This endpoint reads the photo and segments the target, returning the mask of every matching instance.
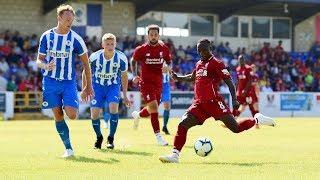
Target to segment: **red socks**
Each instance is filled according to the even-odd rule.
[[[251,119],[246,119],[242,121],[238,122],[239,132],[241,132],[245,130],[247,130],[254,126],[256,123],[256,122],[253,118]]]
[[[158,116],[158,113],[151,113],[151,123],[155,134],[160,132],[160,128]]]
[[[187,129],[186,128],[182,126],[178,126],[178,128],[174,141],[174,149],[177,149],[178,151],[182,151],[181,150],[183,147],[186,141],[187,131]]]

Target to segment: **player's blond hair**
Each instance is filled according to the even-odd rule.
[[[65,4],[60,5],[57,9],[57,16],[61,16],[65,11],[69,11],[73,13],[75,16],[75,12],[73,8],[72,7],[72,6]]]
[[[103,42],[107,40],[111,40],[111,39],[115,41],[116,43],[116,36],[114,34],[110,33],[105,33],[107,34],[104,34],[102,38],[102,42]]]

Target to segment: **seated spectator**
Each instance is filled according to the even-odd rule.
[[[8,81],[7,80],[4,76],[4,75],[2,71],[0,71],[0,91],[6,91]]]
[[[17,91],[17,88],[16,79],[15,75],[11,75],[11,76],[8,82],[7,87],[7,91]]]
[[[4,75],[8,74],[9,70],[9,66],[6,60],[3,56],[0,56],[0,71],[3,72]]]
[[[260,90],[261,88],[261,92],[273,92],[273,90],[270,85],[270,82],[266,81],[268,82],[267,83],[265,85],[261,86]]]

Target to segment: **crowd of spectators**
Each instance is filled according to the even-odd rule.
[[[230,71],[234,81],[236,84],[236,76],[235,69],[238,65],[237,57],[241,54],[245,54],[248,64],[254,64],[256,68],[256,72],[259,77],[259,83],[261,91],[266,91],[270,92],[275,91],[308,91],[320,92],[320,42],[314,44],[311,48],[309,52],[302,53],[290,52],[285,52],[282,46],[282,42],[280,41],[276,47],[271,47],[269,42],[265,42],[260,50],[248,52],[245,47],[239,47],[235,52],[231,49],[228,42],[217,44],[213,43],[212,48],[215,55],[222,59],[224,63]],[[41,81],[42,77],[40,71],[37,67],[35,61],[37,54],[39,36],[35,34],[28,36],[22,36],[18,31],[14,32],[8,30],[0,33],[0,91],[40,91],[42,86]],[[186,74],[192,72],[198,59],[198,57],[195,46],[189,46],[185,47],[181,46],[175,47],[173,42],[169,39],[163,41],[169,48],[172,54],[173,63],[172,67],[174,71],[180,74]],[[117,40],[117,48],[125,53],[129,59],[131,58],[135,47],[145,42],[144,36],[140,39],[128,36]],[[96,38],[90,39],[87,37],[84,38],[90,53],[101,48],[100,40]],[[193,85],[188,83],[172,82],[172,90],[177,90],[184,91],[193,90]],[[77,73],[78,87],[80,91],[81,73],[82,69],[80,61],[77,61],[76,67]],[[129,81],[129,90],[138,90],[138,86]],[[129,69],[129,80],[132,80],[133,76]],[[222,85],[221,90],[223,91],[226,87]]]

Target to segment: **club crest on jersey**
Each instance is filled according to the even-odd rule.
[[[94,98],[91,102],[92,105],[95,105],[97,102]]]
[[[69,40],[67,40],[66,43],[67,46],[71,46],[71,41]]]
[[[160,52],[159,55],[161,59],[163,56],[163,52]]]
[[[146,56],[149,57],[150,55],[150,53],[146,53]]]
[[[45,107],[49,106],[48,105],[48,102],[45,101],[41,104]]]

